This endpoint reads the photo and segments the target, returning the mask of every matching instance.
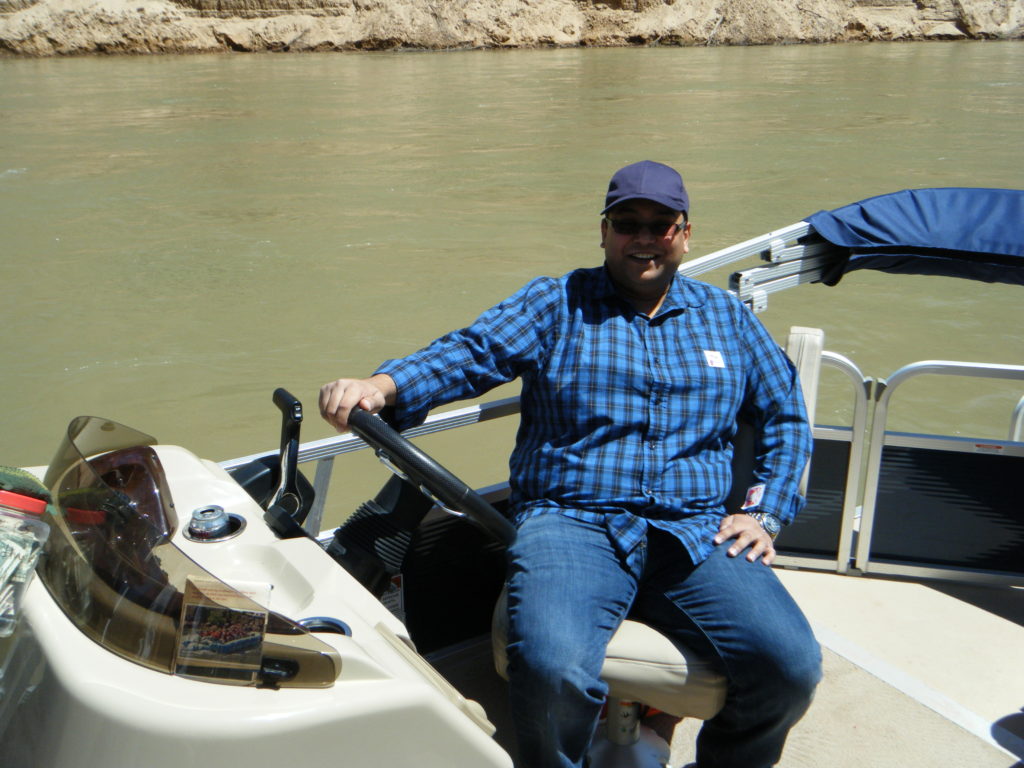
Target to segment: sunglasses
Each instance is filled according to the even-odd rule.
[[[646,222],[637,219],[626,217],[616,218],[606,217],[606,221],[617,234],[630,236],[638,234],[642,231],[646,231],[656,238],[667,238],[672,237],[685,226],[685,221],[679,224],[673,220],[658,220]]]

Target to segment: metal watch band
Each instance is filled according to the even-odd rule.
[[[747,512],[748,515],[757,521],[762,528],[770,537],[774,542],[781,530],[781,521],[775,516],[766,512]]]

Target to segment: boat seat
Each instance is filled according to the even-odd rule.
[[[601,675],[609,686],[609,700],[638,701],[678,717],[711,718],[721,710],[725,700],[725,678],[688,648],[675,644],[661,633],[638,621],[627,619],[620,626],[609,643]],[[492,647],[496,669],[500,675],[507,678],[507,593],[503,590],[495,607],[492,629]]]
[[[688,648],[674,642],[653,628],[638,621],[626,619],[609,642],[601,677],[608,685],[607,743],[594,746],[603,752],[596,760],[592,749],[590,765],[663,765],[668,759],[668,744],[651,745],[649,735],[642,740],[639,713],[641,703],[679,718],[711,719],[725,704],[726,680],[713,667]],[[821,329],[792,327],[788,336],[786,350],[797,369],[812,425],[824,339]],[[737,512],[752,482],[754,445],[753,427],[740,425],[735,443],[733,466],[733,487],[726,509]],[[507,679],[507,596],[503,590],[495,607],[492,624],[492,649],[497,673]],[[608,757],[623,748],[643,749],[645,757]],[[801,492],[805,493],[809,467],[802,477]]]

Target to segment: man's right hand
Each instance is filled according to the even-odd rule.
[[[387,405],[394,405],[398,389],[391,377],[385,374],[377,374],[367,379],[339,379],[324,385],[320,388],[319,403],[321,416],[340,432],[347,431],[349,413],[357,407],[375,414]]]

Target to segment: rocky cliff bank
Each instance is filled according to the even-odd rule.
[[[728,45],[879,40],[1007,39],[1024,37],[1024,0],[604,0],[273,0],[0,0],[0,54],[30,56],[108,53],[187,53],[229,51],[306,51],[493,48],[500,47],[666,45]]]

